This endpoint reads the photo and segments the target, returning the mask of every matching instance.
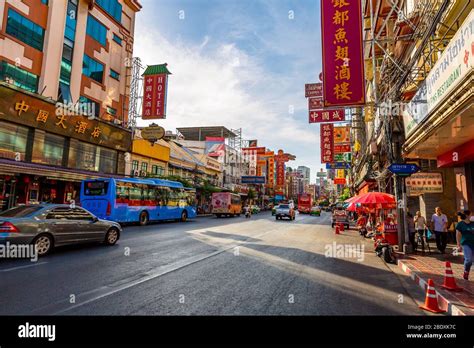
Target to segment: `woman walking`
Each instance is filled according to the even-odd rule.
[[[468,280],[470,271],[472,264],[473,260],[474,240],[474,223],[471,219],[471,213],[469,210],[465,210],[465,211],[459,214],[461,220],[456,226],[457,247],[459,251],[463,250],[464,254],[464,270],[463,279]]]

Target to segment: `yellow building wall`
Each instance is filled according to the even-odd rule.
[[[170,161],[170,148],[164,145],[160,142],[156,143],[152,146],[150,142],[146,140],[142,139],[133,140],[132,152],[132,156],[135,154],[140,155],[166,163]]]

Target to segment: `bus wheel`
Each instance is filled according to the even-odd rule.
[[[186,222],[187,218],[187,212],[185,211],[183,211],[181,215],[181,220],[182,222]]]
[[[146,211],[142,211],[139,218],[139,222],[140,226],[144,226],[148,224],[149,218],[148,214]]]

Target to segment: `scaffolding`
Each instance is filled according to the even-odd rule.
[[[129,97],[128,122],[128,127],[134,130],[137,125],[137,121],[141,114],[140,111],[139,101],[141,100],[142,90],[141,92],[142,84],[140,83],[142,80],[141,73],[144,68],[139,57],[134,57],[129,60],[127,67],[130,72],[130,74],[126,77],[130,79],[130,84],[127,86],[130,92]]]

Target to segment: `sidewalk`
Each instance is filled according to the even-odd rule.
[[[399,254],[398,265],[423,291],[426,291],[426,284],[428,279],[432,279],[434,282],[440,308],[447,311],[448,315],[474,315],[474,285],[472,280],[465,280],[462,278],[464,269],[463,264],[463,255],[454,256],[450,253],[455,245],[449,245],[446,249],[446,254],[439,254],[435,245],[433,249],[433,243],[430,243],[431,247],[431,254],[426,253],[423,255],[419,252],[415,254],[411,254],[405,255]],[[465,289],[461,292],[455,292],[449,291],[441,287],[444,281],[445,271],[445,262],[450,261],[457,286]]]
[[[434,282],[440,308],[447,311],[446,315],[474,315],[474,274],[472,269],[470,281],[462,278],[464,270],[463,261],[463,255],[454,256],[451,253],[455,245],[448,243],[445,254],[440,254],[436,248],[436,243],[430,239],[431,255],[427,251],[423,255],[420,250],[415,253],[405,255],[396,251],[397,257],[397,263],[404,273],[408,275],[419,287],[421,292],[426,293],[426,287],[428,279],[432,279]],[[446,290],[441,287],[444,281],[446,261],[450,261],[457,286],[465,289],[461,292],[454,292]],[[355,226],[351,223],[350,233],[356,232]],[[395,250],[399,249],[395,246]]]

